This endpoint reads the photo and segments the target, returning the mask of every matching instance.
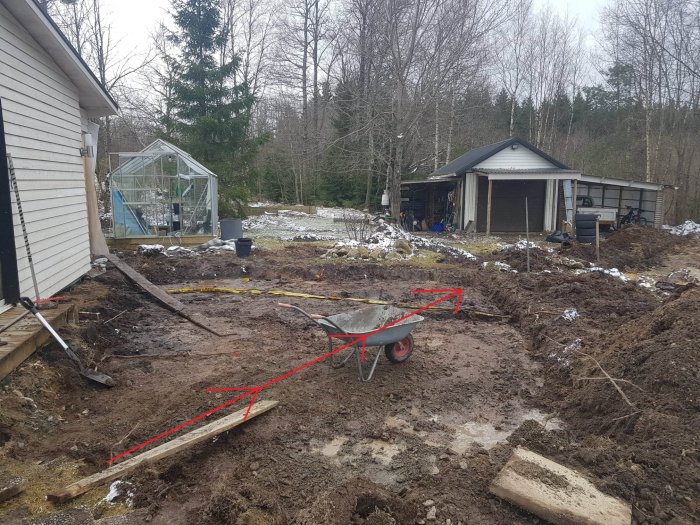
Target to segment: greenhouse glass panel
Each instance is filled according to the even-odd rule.
[[[158,140],[140,152],[118,153],[118,165],[109,175],[112,210],[112,233],[115,238],[199,235],[214,235],[218,224],[217,209],[217,176],[179,148],[162,140]]]

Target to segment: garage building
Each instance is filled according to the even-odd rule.
[[[565,165],[521,138],[514,137],[469,151],[438,170],[427,179],[404,181],[402,185],[402,209],[405,224],[412,230],[452,228],[485,233],[522,232],[526,230],[526,205],[530,232],[543,232],[561,229],[565,221],[572,222],[576,204],[573,195],[591,197],[595,206],[615,208],[620,215],[626,213],[628,206],[638,208],[648,223],[660,227],[663,219],[664,185],[586,175]]]

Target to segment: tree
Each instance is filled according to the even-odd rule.
[[[208,0],[173,0],[175,30],[168,38],[180,47],[179,74],[173,84],[172,92],[176,134],[179,140],[193,156],[208,166],[219,175],[220,207],[222,214],[241,212],[240,205],[245,194],[240,163],[245,166],[247,149],[253,146],[246,140],[250,111],[253,100],[245,83],[234,84],[232,80],[239,66],[239,60],[236,56],[223,60],[217,60],[216,53],[224,43],[226,36],[223,30],[219,6]]]

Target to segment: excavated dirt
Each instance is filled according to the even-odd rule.
[[[418,265],[320,260],[320,247],[307,244],[283,251],[257,250],[245,261],[228,254],[182,257],[124,255],[127,262],[154,282],[168,288],[207,286],[296,292],[425,304],[436,296],[411,293],[416,289],[463,288],[463,307],[491,315],[431,311],[413,333],[417,347],[408,363],[393,365],[381,356],[373,381],[360,383],[354,363],[336,370],[321,362],[265,389],[260,398],[280,400],[276,409],[216,438],[127,476],[132,506],[101,502],[110,487],[102,487],[57,508],[42,500],[46,491],[105,468],[107,459],[228,400],[227,393],[207,393],[206,388],[259,385],[325,353],[328,344],[321,330],[298,313],[276,307],[277,301],[295,302],[308,311],[329,315],[361,308],[362,304],[270,295],[190,293],[175,296],[234,335],[218,338],[162,308],[114,269],[67,292],[81,313],[78,325],[62,331],[88,363],[113,376],[119,384],[109,390],[85,382],[55,345],[39,351],[7,379],[0,390],[0,469],[28,478],[35,489],[0,505],[0,523],[32,523],[31,515],[82,510],[85,521],[126,513],[125,523],[326,524],[412,524],[435,514],[434,523],[470,524],[539,523],[537,518],[489,494],[488,487],[515,447],[522,445],[587,474],[601,489],[632,502],[636,523],[691,523],[698,518],[698,364],[697,349],[698,291],[691,288],[665,302],[642,288],[603,274],[502,273],[482,269],[479,263]],[[629,399],[630,406],[607,378],[593,359],[611,376]],[[56,517],[58,523],[79,523],[67,514]],[[579,315],[568,321],[563,312],[572,309]]]
[[[685,246],[690,245],[700,246],[700,239],[684,237],[673,235],[666,231],[648,227],[632,225],[606,235],[602,239],[600,245],[600,262],[596,261],[594,245],[572,242],[570,247],[562,248],[562,254],[592,262],[607,268],[614,267],[624,271],[649,269],[660,264],[668,257],[676,253]]]

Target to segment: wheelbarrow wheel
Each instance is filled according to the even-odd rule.
[[[409,334],[406,338],[394,343],[385,345],[384,349],[386,357],[391,363],[396,364],[402,363],[409,359],[414,349],[414,343],[412,335]]]

